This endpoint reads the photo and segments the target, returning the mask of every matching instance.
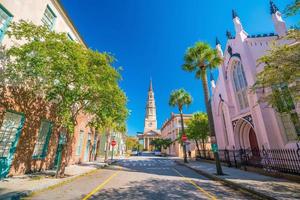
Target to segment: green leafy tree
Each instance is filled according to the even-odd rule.
[[[155,139],[151,141],[151,146],[152,144],[155,148],[155,149],[160,151],[163,149],[161,148],[166,149],[172,144],[172,140],[168,138],[167,139],[161,138],[155,138]]]
[[[284,115],[289,114],[298,134],[298,139],[300,134],[300,127],[299,114],[295,110],[295,106],[300,102],[300,84],[299,80],[300,74],[300,31],[296,28],[288,31],[287,35],[279,39],[287,41],[289,42],[283,44],[276,40],[271,48],[266,55],[258,59],[258,63],[264,65],[264,69],[259,73],[257,75],[257,79],[255,83],[252,87],[253,91],[262,91],[259,101],[266,102],[278,112]],[[293,16],[298,14],[300,9],[300,0],[296,0],[286,7],[285,12],[286,16]]]
[[[129,150],[138,149],[139,147],[139,142],[137,138],[135,137],[127,137],[126,140],[125,145],[126,143],[126,149]]]
[[[150,143],[153,147],[154,145],[155,150],[161,150],[162,146],[162,140],[160,138],[157,138],[153,139]]]
[[[41,97],[50,104],[55,105],[55,109],[57,117],[56,123],[61,125],[71,136],[74,131],[74,127],[77,123],[77,118],[80,113],[88,114],[91,118],[90,125],[96,128],[105,128],[111,130],[116,128],[125,122],[128,112],[126,107],[127,99],[125,94],[120,88],[118,84],[121,79],[120,71],[111,66],[115,59],[109,53],[100,53],[87,48],[81,44],[70,40],[65,33],[56,33],[43,26],[37,26],[32,23],[21,21],[16,23],[12,23],[7,34],[14,42],[12,46],[8,48],[1,48],[1,63],[4,68],[0,74],[0,81],[1,91],[8,87],[16,87],[28,93],[32,98]]]
[[[173,107],[177,107],[180,113],[181,121],[181,129],[183,134],[185,133],[184,128],[183,111],[183,107],[186,106],[190,105],[192,102],[192,98],[190,94],[183,89],[179,89],[177,90],[176,90],[171,93],[169,101],[169,105]],[[184,155],[184,162],[187,163],[187,155],[186,150],[186,146],[184,143],[183,147]]]
[[[162,148],[164,149],[168,149],[166,148],[170,147],[170,145],[174,142],[169,138],[165,138],[167,139],[162,139]]]
[[[188,138],[195,141],[198,152],[199,156],[200,154],[200,150],[198,141],[200,140],[202,145],[202,149],[205,150],[205,144],[209,136],[209,131],[208,118],[206,113],[198,112],[196,113],[194,113],[192,118],[187,124],[187,128],[186,133],[187,131]]]
[[[222,63],[222,59],[218,55],[217,51],[209,46],[209,44],[202,42],[196,42],[194,46],[187,49],[184,58],[184,63],[181,68],[185,71],[195,73],[195,77],[202,80],[202,85],[204,93],[206,109],[208,114],[210,133],[211,137],[215,137],[215,134],[212,114],[211,107],[209,99],[209,91],[207,77],[207,70],[216,68],[218,66]],[[216,163],[217,174],[223,174],[219,158],[218,152],[214,152]],[[216,145],[216,140],[212,140],[213,144]]]
[[[293,16],[299,13],[300,7],[300,0],[294,0],[294,2],[288,5],[285,10],[284,13],[288,16]]]
[[[263,92],[265,88],[272,88],[273,92],[268,93],[264,95],[263,101],[266,101],[279,112],[288,112],[293,108],[294,102],[299,101],[300,97],[299,93],[300,91],[299,85],[300,69],[300,30],[290,30],[285,38],[286,39],[292,41],[292,44],[287,44],[279,45],[275,43],[265,56],[263,56],[257,61],[261,64],[265,64],[264,68],[261,72],[257,74],[257,78],[256,82],[253,87],[255,89],[262,89]]]

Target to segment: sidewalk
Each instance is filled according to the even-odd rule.
[[[79,165],[71,165],[65,168],[65,178],[56,178],[52,175],[55,175],[55,171],[48,170],[43,173],[37,173],[19,176],[16,176],[2,180],[0,180],[0,199],[20,199],[17,197],[23,197],[28,195],[34,192],[37,192],[46,189],[50,187],[54,187],[58,185],[72,180],[82,175],[85,175],[89,173],[92,173],[98,169],[105,167],[108,164],[96,162],[89,162],[87,163],[83,163]]]
[[[280,179],[266,176],[251,172],[243,171],[235,168],[231,168],[222,166],[223,172],[226,175],[220,176],[216,176],[216,171],[215,164],[205,162],[197,161],[190,161],[186,164],[183,164],[194,170],[207,177],[217,180],[221,181],[226,184],[230,185],[236,188],[246,190],[263,198],[264,199],[300,199],[300,184],[288,181],[284,179]],[[184,163],[181,161],[176,161],[182,164]]]

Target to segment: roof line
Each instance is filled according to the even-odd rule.
[[[78,30],[71,19],[66,10],[62,4],[60,0],[51,0],[52,2],[61,13],[62,15],[66,20],[66,21],[71,28],[80,40],[80,41],[85,47],[89,47],[88,46],[81,35],[80,34]]]

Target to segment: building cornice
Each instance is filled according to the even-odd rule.
[[[171,118],[166,120],[162,126],[161,130],[163,130],[174,118],[179,117],[180,117],[180,114],[171,114]],[[183,114],[183,118],[187,117],[191,117],[194,115],[192,114]]]
[[[72,30],[77,37],[78,39],[79,37],[79,42],[85,46],[86,48],[87,46],[87,45],[83,39],[83,37],[82,37],[72,21],[64,7],[60,1],[61,0],[51,0],[51,1],[55,7],[60,13],[61,15]]]

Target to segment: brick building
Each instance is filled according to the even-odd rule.
[[[61,124],[55,123],[56,119],[55,110],[54,106],[47,103],[40,97],[33,97],[18,88],[8,87],[0,91],[0,178],[7,176],[28,173],[57,167],[61,161],[65,165],[74,163],[90,161],[95,159],[97,146],[99,139],[95,130],[88,126],[89,117],[81,113],[78,117],[74,133],[70,134],[66,133]],[[10,23],[14,21],[24,20],[33,22],[38,25],[45,25],[50,29],[57,32],[66,32],[70,39],[85,45],[82,39],[60,3],[56,0],[13,0],[2,0],[0,4],[0,41],[3,46],[10,47],[14,42],[5,34]]]
[[[176,156],[183,157],[183,148],[179,141],[178,142],[179,134],[181,131],[181,121],[180,114],[176,114],[172,113],[170,118],[165,121],[161,129],[161,137],[164,139],[170,139],[174,142],[170,145],[170,147],[165,150],[163,150],[164,152],[165,153],[172,156]],[[187,140],[189,141],[185,142],[187,143],[187,151],[191,151],[193,158],[195,155],[196,147],[194,141]],[[191,114],[183,114],[184,124],[185,128],[186,126],[186,122],[191,119],[193,115]]]

